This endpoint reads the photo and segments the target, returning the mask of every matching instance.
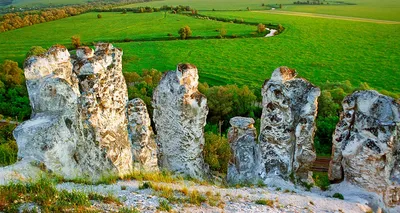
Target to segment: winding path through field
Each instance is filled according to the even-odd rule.
[[[400,22],[399,21],[381,20],[376,19],[360,18],[356,17],[340,16],[324,14],[311,13],[299,12],[286,11],[274,10],[265,10],[263,11],[251,11],[254,12],[263,13],[276,14],[285,15],[298,16],[309,17],[322,18],[331,19],[344,20],[353,21],[364,22],[382,24],[400,24]]]

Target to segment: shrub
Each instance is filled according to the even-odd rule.
[[[97,18],[99,19],[103,17],[102,16],[101,14],[97,14]]]
[[[164,200],[160,200],[159,203],[159,207],[157,208],[161,211],[166,211],[168,212],[172,210],[172,208],[169,204],[168,201]]]
[[[315,172],[313,173],[313,177],[316,186],[320,187],[320,189],[324,191],[328,190],[330,186],[330,182],[328,176],[328,174],[323,172]]]
[[[0,81],[1,81],[8,87],[13,87],[18,85],[22,85],[24,82],[24,78],[23,71],[20,67],[19,69],[18,63],[10,60],[5,60],[3,64],[0,64]]]
[[[220,32],[220,37],[223,38],[226,36],[227,32],[228,31],[224,28],[222,28],[218,31]]]
[[[47,52],[47,50],[40,46],[32,46],[31,48],[26,55],[26,59],[27,58],[31,56],[38,56],[43,54]]]
[[[281,33],[284,29],[282,25],[280,24],[278,24],[277,31],[277,32]]]
[[[220,136],[211,132],[206,132],[205,135],[205,144],[203,154],[204,154],[205,162],[209,164],[211,170],[216,171],[223,173],[227,173],[227,167],[230,157],[231,153],[230,152],[230,147],[227,138],[223,136]]]
[[[192,36],[192,32],[189,26],[184,26],[186,27],[182,27],[178,32],[181,38],[182,39],[186,39],[191,37]]]
[[[69,211],[75,208],[80,209],[83,211],[90,206],[90,202],[87,195],[85,193],[76,191],[69,192],[64,190],[60,191],[57,190],[53,181],[53,180],[42,178],[35,182],[20,183],[11,183],[7,185],[0,186],[0,211],[9,212],[13,212],[22,203],[34,203],[38,205],[43,212],[60,212]]]
[[[265,199],[267,200],[261,199],[257,200],[254,202],[259,205],[266,205],[272,207],[273,207],[274,203],[274,202],[273,200]]]
[[[264,24],[260,23],[257,25],[257,31],[258,33],[262,33],[265,32],[266,28],[266,26]]]
[[[337,198],[343,200],[344,200],[344,196],[343,195],[339,193],[335,193],[335,195],[334,193],[332,197],[335,198]]]
[[[17,145],[15,141],[10,141],[10,142],[2,144],[0,142],[0,167],[10,165],[16,162],[17,160],[17,154],[18,150]]]
[[[139,190],[145,189],[152,188],[152,184],[149,182],[144,182],[143,184],[139,186]]]
[[[81,46],[81,40],[79,36],[75,35],[71,37],[71,41],[73,46],[76,48],[79,48],[77,47]]]

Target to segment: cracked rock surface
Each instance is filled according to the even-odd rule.
[[[262,173],[261,156],[260,149],[256,141],[257,136],[256,129],[253,125],[255,123],[254,119],[250,118],[240,117],[235,117],[230,120],[231,127],[228,132],[228,139],[231,149],[232,155],[228,165],[227,180],[229,184],[248,183],[252,183],[254,184],[261,180],[260,176]]]
[[[153,96],[153,103],[154,111],[153,118],[155,123],[157,135],[157,142],[159,145],[161,154],[159,159],[161,167],[174,172],[187,175],[196,178],[202,179],[208,176],[209,170],[203,159],[204,133],[204,129],[208,112],[207,101],[206,97],[198,91],[198,72],[196,66],[189,64],[179,64],[176,71],[169,71],[164,74],[158,86],[155,90]]]
[[[129,138],[131,142],[134,169],[138,170],[147,171],[158,171],[157,148],[155,141],[155,136],[151,127],[151,121],[145,104],[142,99],[136,98],[128,102],[127,108],[128,124],[128,128]]]
[[[15,129],[14,134],[19,148],[18,157],[23,160],[42,162],[46,168],[66,178],[84,177],[95,180],[101,178],[102,175],[115,174],[122,175],[130,172],[132,165],[132,157],[130,144],[128,140],[126,111],[127,93],[126,85],[122,72],[122,51],[106,43],[98,43],[95,51],[87,47],[78,48],[76,56],[72,57],[64,46],[53,46],[45,54],[28,58],[25,63],[24,71],[32,109],[32,116],[30,120],[24,122]]]
[[[336,127],[333,137],[332,157],[329,170],[329,178],[333,181],[339,181],[343,180],[361,187],[368,191],[376,193],[383,197],[384,204],[391,207],[400,204],[400,157],[399,153],[400,145],[400,104],[390,97],[382,95],[375,91],[358,91],[348,96],[342,102],[343,110],[339,122]]]
[[[266,81],[262,89],[262,95],[263,99],[262,104],[263,109],[262,113],[260,134],[259,139],[264,167],[267,176],[277,176],[288,179],[291,174],[303,181],[308,182],[312,182],[310,169],[316,158],[313,139],[316,128],[315,123],[317,112],[317,99],[320,95],[320,89],[316,87],[303,78],[294,78],[297,74],[295,70],[284,67],[279,67],[273,73],[270,80]]]

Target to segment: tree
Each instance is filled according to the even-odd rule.
[[[3,64],[0,67],[0,79],[7,87],[11,87],[15,86],[20,85],[24,82],[24,79],[23,70],[18,67],[18,63],[10,60],[5,60]]]
[[[220,38],[224,38],[226,36],[227,32],[228,31],[224,28],[221,28],[220,31]]]
[[[204,149],[203,153],[205,162],[209,165],[211,170],[220,172],[221,173],[225,173],[227,172],[227,168],[231,153],[230,151],[230,147],[228,141],[226,137],[222,137],[217,134],[215,134],[211,132],[206,132],[204,136],[205,138],[205,142]]]
[[[26,55],[26,59],[27,58],[31,56],[36,56],[41,55],[47,52],[47,50],[40,46],[32,46],[31,48]]]
[[[257,26],[257,32],[259,33],[263,33],[266,29],[265,25],[261,23],[260,22]]]
[[[103,15],[99,14],[97,16],[98,19],[102,18],[102,16]]]
[[[189,26],[184,26],[186,27],[182,27],[178,32],[181,38],[182,39],[186,39],[192,36],[192,32]]]
[[[71,39],[72,44],[75,48],[79,48],[77,47],[81,46],[81,41],[79,36],[75,35],[76,36],[72,36]]]

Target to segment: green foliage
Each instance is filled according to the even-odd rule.
[[[219,30],[220,34],[220,36],[219,34],[220,38],[224,38],[226,36],[227,32],[228,31],[224,28],[222,28]]]
[[[19,119],[29,118],[31,111],[29,104],[28,94],[25,86],[25,82],[22,69],[18,68],[18,63],[9,60],[5,60],[3,64],[0,64],[0,115],[3,115],[7,117],[12,117],[14,120],[16,116]]]
[[[0,143],[0,167],[10,165],[16,162],[17,160],[17,156],[18,148],[16,142],[13,140],[9,140],[9,141],[2,143]],[[0,134],[0,138],[2,137]]]
[[[297,181],[307,190],[305,191],[310,191],[313,186],[313,185],[314,184],[301,181]]]
[[[31,56],[38,56],[43,54],[47,52],[48,51],[44,48],[40,46],[32,46],[31,48],[26,55],[26,59],[27,58]]]
[[[139,213],[141,212],[137,209],[133,207],[124,207],[120,208],[118,212],[121,213]]]
[[[122,204],[118,198],[111,194],[105,196],[98,193],[92,192],[88,194],[88,199],[91,200],[95,200],[103,203],[110,204],[115,204],[120,205]]]
[[[318,186],[321,190],[325,191],[329,189],[330,185],[330,180],[329,182],[328,174],[325,172],[313,172],[313,178],[316,186]]]
[[[123,73],[127,84],[128,90],[128,95],[129,99],[138,98],[142,99],[146,105],[150,116],[152,118],[153,108],[151,104],[154,89],[156,88],[162,76],[162,73],[156,70],[152,69],[153,70],[143,70],[142,74],[140,75],[134,72],[127,73],[127,72]]]
[[[272,207],[274,206],[274,201],[269,199],[258,199],[260,200],[256,200],[255,203],[259,205],[266,205]]]
[[[80,47],[81,45],[81,40],[80,36],[76,35],[75,35],[71,37],[71,42],[73,47],[76,48]]]
[[[331,197],[336,198],[343,200],[344,200],[344,196],[340,193],[337,193],[333,194],[334,195]]]
[[[55,187],[54,183],[49,179],[42,178],[35,182],[21,183],[11,183],[7,185],[0,186],[0,211],[4,211],[7,212],[13,209],[21,203],[28,203],[33,202],[41,207],[42,211],[47,212],[59,212],[64,210],[73,208],[86,207],[90,205],[87,195],[81,192],[74,191],[70,192],[64,190],[59,192]]]
[[[168,212],[172,210],[172,208],[170,204],[169,204],[167,200],[161,199],[163,200],[159,200],[159,205],[158,209],[161,211],[166,211]]]
[[[139,186],[139,190],[148,189],[149,188],[153,188],[151,183],[149,182],[144,182],[143,184]]]
[[[188,201],[191,205],[192,204],[199,206],[203,203],[207,201],[207,199],[204,195],[200,194],[197,190],[194,190],[189,193]]]
[[[231,153],[230,152],[230,147],[227,138],[224,136],[220,136],[211,132],[206,132],[205,135],[205,143],[203,153],[205,161],[205,162],[209,164],[212,171],[217,171],[224,174],[227,172],[227,167],[230,157]]]
[[[325,117],[319,116],[316,121],[317,129],[314,139],[314,145],[316,149],[317,154],[321,156],[330,156],[332,147],[332,135],[334,131],[339,120],[339,116],[335,116]]]
[[[258,33],[262,33],[265,32],[266,28],[264,24],[261,23],[257,25],[257,31]]]
[[[189,26],[184,26],[186,27],[183,27],[178,31],[178,35],[179,33],[181,39],[183,39],[183,40],[191,37],[192,36],[192,32]]]
[[[220,86],[209,87],[207,83],[199,85],[199,91],[203,93],[207,97],[208,103],[209,108],[208,121],[215,124],[220,121],[224,121],[225,126],[229,126],[229,119],[235,116],[248,116],[253,115],[257,107],[254,106],[256,99],[257,99],[253,92],[246,86],[241,87],[241,88],[236,85],[232,85]]]
[[[5,60],[3,64],[0,65],[0,80],[8,87],[13,87],[18,85],[22,85],[24,82],[24,77],[22,69],[21,70],[18,66],[18,63],[10,60]]]
[[[323,90],[321,93],[321,95],[318,100],[318,116],[323,117],[330,117],[337,116],[340,110],[341,106],[339,105],[340,103],[335,102],[333,99],[331,94],[329,90]]]

